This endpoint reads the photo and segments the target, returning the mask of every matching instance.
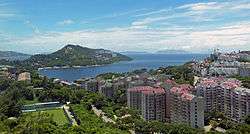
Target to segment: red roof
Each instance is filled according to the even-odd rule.
[[[192,91],[193,87],[191,85],[187,84],[181,84],[183,85],[179,85],[170,89],[171,92],[176,93],[182,94],[186,93],[190,93]]]
[[[186,94],[182,94],[181,97],[182,99],[191,101],[194,97],[194,95],[187,93]]]
[[[238,84],[234,82],[227,81],[223,83],[222,82],[222,87],[226,89],[234,89],[240,86]]]
[[[180,95],[181,98],[185,100],[192,100],[194,97],[195,96],[191,94],[191,93],[193,89],[193,87],[191,85],[187,84],[184,84],[180,85],[176,87],[171,88],[170,91],[170,92]]]
[[[220,85],[224,88],[229,89],[233,89],[237,87],[241,86],[241,82],[239,80],[233,79],[228,79],[221,77],[213,77],[209,78],[203,78],[201,82],[199,83],[205,86],[208,86],[215,85],[213,86]]]
[[[200,84],[207,86],[215,86],[219,84],[214,80],[212,79],[204,79]]]
[[[166,84],[171,84],[176,85],[176,82],[172,80],[168,79],[166,80],[165,81]]]
[[[128,92],[140,92],[144,94],[158,94],[165,93],[165,90],[163,88],[159,87],[144,86],[140,86],[136,87],[130,88],[129,87]]]

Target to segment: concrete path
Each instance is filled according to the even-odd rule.
[[[92,109],[97,116],[102,118],[104,122],[109,123],[115,123],[113,124],[117,123],[115,121],[111,119],[104,115],[106,114],[101,110],[97,109],[94,105],[91,105]],[[134,130],[130,130],[128,131],[132,134],[135,134],[135,131]],[[128,116],[131,116],[129,115],[125,115],[125,117],[124,118]]]
[[[78,125],[74,117],[69,110],[69,107],[67,105],[63,105],[63,109],[64,108],[67,115],[71,122],[71,125],[74,126],[78,126]]]
[[[102,118],[104,122],[109,123],[107,122],[112,123],[114,123],[115,125],[116,122],[104,115],[106,114],[101,110],[97,109],[94,105],[91,105],[92,109],[97,116]]]

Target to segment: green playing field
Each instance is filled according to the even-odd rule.
[[[67,118],[64,113],[63,109],[50,109],[48,110],[40,111],[36,112],[33,112],[31,113],[36,115],[40,112],[45,112],[53,116],[53,120],[59,125],[63,125],[69,123]]]

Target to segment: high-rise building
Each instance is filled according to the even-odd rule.
[[[144,119],[148,121],[150,120],[154,120],[165,121],[165,97],[165,92],[163,88],[158,87],[142,86],[137,86],[139,87],[134,87],[127,90],[127,102],[129,107],[135,109],[139,110]]]
[[[166,105],[165,98],[165,92],[163,88],[156,87],[158,88],[154,88],[151,90],[145,90],[141,92],[142,94],[141,103],[142,107],[141,109],[143,118],[147,120],[152,120],[165,121],[165,103]]]
[[[170,122],[170,89],[175,86],[177,86],[177,83],[175,81],[168,79],[166,80],[164,80],[161,84],[160,82],[160,86],[164,88],[165,90],[166,101],[165,99],[166,103],[166,108],[165,112],[166,110],[165,118],[166,122]]]
[[[241,87],[241,82],[235,79],[231,79],[211,77],[212,78],[202,78],[196,87],[197,93],[198,96],[202,96],[204,98],[205,102],[205,112],[208,113],[214,111],[216,111],[224,113],[226,117],[230,119],[235,122],[244,122],[244,119],[246,115],[250,114],[250,89],[245,88]]]
[[[192,87],[188,85],[181,85],[171,88],[170,93],[170,121],[176,123],[184,123],[196,128],[205,126],[204,125],[204,100],[202,97],[198,97],[190,93],[194,92],[193,91],[193,87]]]

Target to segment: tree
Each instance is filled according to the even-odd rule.
[[[250,125],[250,115],[248,115],[245,120],[245,123]]]

